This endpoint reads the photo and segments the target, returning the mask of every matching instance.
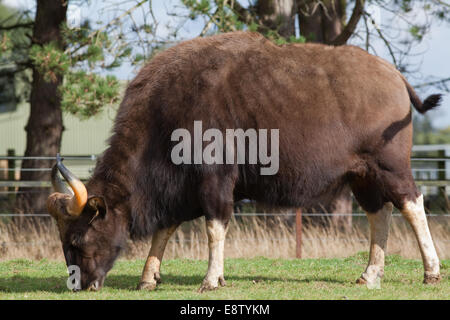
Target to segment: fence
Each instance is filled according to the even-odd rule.
[[[411,158],[413,174],[416,180],[416,184],[421,188],[424,194],[436,192],[444,195],[448,204],[447,195],[448,191],[446,187],[450,185],[450,166],[448,166],[450,159],[449,155],[450,145],[439,145],[437,146],[414,146],[412,151],[419,156]],[[22,168],[18,164],[24,160],[30,159],[35,160],[48,160],[57,159],[54,157],[30,157],[16,156],[13,150],[8,150],[7,156],[0,156],[0,199],[5,196],[10,200],[20,193],[37,192],[40,191],[22,190],[28,188],[51,188],[51,181],[20,181],[20,172],[31,171],[51,171],[51,168]],[[302,236],[301,232],[302,228],[302,217],[325,217],[348,216],[357,217],[366,215],[362,213],[303,213],[299,209],[294,212],[280,213],[235,213],[234,216],[290,216],[295,217],[296,235],[296,256],[300,258],[302,249]],[[81,180],[86,180],[90,175],[97,159],[97,155],[90,155],[86,156],[64,156],[65,163]],[[50,217],[47,213],[42,212],[36,213],[17,214],[10,212],[0,212],[0,217]],[[429,217],[438,216],[448,218],[450,214],[428,214]],[[1,174],[3,170],[3,178]],[[22,189],[20,192],[18,188]]]

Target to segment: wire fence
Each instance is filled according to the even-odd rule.
[[[8,156],[0,156],[0,161],[4,160],[8,162],[8,167],[0,167],[0,173],[5,171],[7,179],[4,181],[0,181],[0,197],[3,195],[8,197],[20,194],[33,193],[38,193],[43,192],[38,190],[23,190],[23,188],[40,188],[45,190],[51,187],[50,181],[17,181],[16,176],[23,172],[50,172],[52,168],[23,168],[18,166],[18,162],[22,162],[25,160],[56,160],[56,157],[41,156],[39,157],[30,157],[10,155]],[[440,187],[450,186],[450,182],[447,178],[449,171],[449,167],[445,165],[450,161],[450,157],[442,156],[444,157],[414,157],[410,159],[414,163],[421,163],[427,165],[431,163],[441,163],[436,167],[415,167],[411,169],[416,179],[419,177],[425,177],[425,180],[419,182],[418,185]],[[98,158],[95,154],[86,156],[63,156],[64,160],[73,162],[72,169],[74,173],[84,179],[88,178],[93,169]],[[307,212],[301,213],[301,217],[322,218],[345,217],[365,217],[366,213],[319,213]],[[19,242],[5,241],[0,243],[0,249],[13,246],[29,246],[52,245],[60,245],[60,241],[35,241]],[[296,217],[298,213],[294,212],[270,213],[249,213],[235,212],[233,217]],[[12,212],[0,212],[0,218],[48,218],[52,216],[45,212],[25,213],[20,214]],[[325,238],[315,237],[314,238],[302,237],[300,241],[327,241],[331,239],[330,237]],[[205,240],[177,239],[173,239],[168,242],[208,242]],[[434,217],[446,218],[450,217],[450,214],[427,213],[427,217],[436,218]],[[271,238],[272,241],[287,242],[293,240],[288,238]],[[367,238],[353,239],[351,241],[368,242]],[[344,241],[348,241],[348,238],[332,238],[332,240]],[[392,217],[401,217],[401,213],[393,213]],[[82,165],[75,165],[76,162],[82,162]],[[441,240],[444,242],[450,242],[447,240]]]
[[[53,245],[61,245],[60,241],[4,241],[0,243],[0,253],[2,248],[14,246],[28,246]],[[238,217],[293,217],[297,215],[297,213],[291,212],[285,213],[234,213],[233,216]],[[346,216],[359,217],[365,217],[366,213],[302,213],[302,217],[314,217],[318,218],[323,217]],[[342,242],[349,241],[349,239],[344,237],[302,237],[301,241],[344,241]],[[52,217],[46,213],[28,214],[0,213],[0,218],[3,217]],[[196,240],[188,239],[171,239],[168,243],[207,243],[207,240],[195,239]],[[292,239],[288,238],[270,238],[271,241],[278,242],[292,242]],[[427,217],[449,218],[450,214],[427,214]],[[359,239],[352,238],[351,241],[365,242],[369,242],[370,238],[357,238]],[[402,217],[402,214],[394,213],[393,212],[392,217]],[[450,240],[441,239],[440,242],[450,243]],[[254,240],[253,238],[244,239],[240,239],[249,241]],[[413,240],[407,240],[414,242]]]
[[[301,215],[304,217],[342,217],[346,216],[357,217],[364,217],[367,215],[364,213],[323,213],[302,213]],[[233,216],[242,217],[273,217],[292,216],[296,216],[298,213],[233,213]],[[51,215],[47,213],[30,213],[26,214],[10,213],[0,213],[0,218],[3,217],[51,217]],[[450,217],[450,214],[437,214],[427,213],[426,216],[429,217],[443,217],[447,218]],[[392,216],[395,217],[402,217],[403,215],[399,213],[393,213]]]
[[[0,248],[10,246],[30,246],[53,245],[61,245],[61,241],[33,241],[29,242],[0,242]],[[194,239],[196,240],[186,239],[171,239],[167,241],[170,243],[208,243],[208,240]],[[301,241],[327,241],[331,240],[335,241],[338,240],[345,241],[350,240],[346,238],[333,238],[329,237],[323,238],[316,237],[312,238],[307,238],[303,237]],[[292,242],[292,239],[286,238],[271,238],[272,241],[279,242]],[[355,241],[359,242],[368,243],[371,239],[351,239],[351,241]],[[241,238],[241,240],[246,241],[251,241],[255,239],[251,238]],[[412,243],[416,243],[416,240],[410,239],[405,240]],[[450,243],[450,240],[438,240],[441,242]]]

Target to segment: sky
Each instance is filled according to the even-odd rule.
[[[413,60],[420,67],[417,74],[408,75],[409,81],[413,85],[426,82],[430,76],[441,78],[450,78],[450,26],[434,22],[430,31],[424,40],[416,49],[417,56]],[[79,1],[69,1],[68,19],[69,23],[76,25],[85,18],[89,18],[93,21],[101,20],[107,21],[116,16],[117,12],[110,10],[100,10],[105,4],[124,3],[120,0],[109,0],[105,1],[90,1],[90,5],[79,5]],[[167,24],[174,26],[180,22],[169,14],[181,10],[179,0],[153,0],[153,8],[156,19],[159,23],[158,34],[163,38],[169,31]],[[450,93],[444,97],[443,105],[437,110],[433,110],[429,114],[434,126],[438,128],[450,127]],[[199,35],[204,25],[204,21],[200,19],[196,21],[186,20],[182,25],[179,34],[183,39],[190,39]],[[119,79],[130,80],[135,76],[135,71],[130,65],[124,65],[113,72]],[[18,8],[35,8],[35,0],[3,0],[3,4]],[[375,7],[368,8],[378,25],[384,24],[390,19],[389,14]],[[378,55],[390,61],[388,52],[381,41],[373,43]],[[438,93],[435,88],[417,90],[423,100],[428,94]],[[349,43],[362,44],[357,39],[353,38]],[[419,21],[425,19],[420,15],[415,18]],[[240,2],[246,4],[246,0]],[[127,3],[124,7],[130,7]]]

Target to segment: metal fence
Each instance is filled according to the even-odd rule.
[[[325,238],[317,237],[304,237],[302,234],[302,217],[322,217],[343,216],[362,217],[366,215],[363,213],[344,214],[310,213],[302,213],[299,211],[296,212],[286,213],[235,213],[232,215],[239,217],[278,217],[282,216],[295,217],[295,230],[296,258],[302,258],[302,248],[305,242],[316,241],[327,241],[331,240],[336,241],[348,241],[348,238],[342,237],[329,237]],[[0,241],[0,251],[5,250],[9,247],[14,247],[21,246],[32,247],[44,245],[61,245],[60,241]],[[0,221],[2,217],[50,217],[50,214],[0,214]],[[207,243],[207,240],[195,239],[196,240],[186,239],[170,239],[168,243]],[[450,214],[427,214],[427,217],[449,218]],[[278,242],[291,242],[293,239],[285,238],[270,238],[271,241]],[[352,241],[367,243],[371,240],[368,238],[352,238]],[[440,242],[450,243],[450,240],[441,239]],[[393,214],[394,217],[401,217],[401,214]],[[251,238],[245,238],[249,241],[254,240]],[[408,239],[408,241],[416,242],[414,240]]]
[[[425,145],[423,146],[414,146],[412,151],[418,155],[411,158],[413,175],[418,186],[425,195],[442,192],[447,196],[450,191],[450,172],[450,145]],[[6,197],[10,199],[20,194],[31,193],[40,193],[39,188],[47,189],[51,188],[51,181],[26,181],[20,180],[20,176],[21,172],[34,171],[42,171],[49,172],[52,168],[22,168],[22,160],[56,160],[56,157],[50,157],[46,156],[34,157],[16,156],[14,150],[9,149],[6,156],[0,156],[0,199]],[[92,172],[98,159],[97,155],[75,156],[67,154],[64,158],[66,164],[71,170],[76,175],[82,180],[88,179]],[[6,213],[13,216],[13,212],[2,212],[0,208],[0,212],[4,217]],[[32,215],[35,216],[46,216],[44,212]],[[353,216],[364,215],[361,213],[351,214]],[[350,214],[341,214],[342,217]],[[333,216],[339,216],[339,214],[333,214]],[[252,215],[262,215],[260,214],[249,214]],[[434,155],[429,156],[430,152]],[[308,213],[303,214],[305,217]]]
[[[449,167],[450,157],[446,155],[450,149],[450,145],[437,147],[435,146],[416,146],[412,149],[417,153],[435,152],[435,156],[419,156],[411,158],[412,166],[412,172],[416,180],[416,184],[421,188],[424,194],[438,190],[444,191],[446,197],[450,184],[450,165]],[[56,160],[56,157],[30,157],[16,156],[13,151],[9,151],[7,156],[0,156],[0,199],[5,197],[10,199],[18,194],[40,192],[37,190],[22,190],[29,188],[38,188],[47,189],[51,187],[50,181],[23,181],[19,180],[20,172],[33,171],[51,171],[51,168],[21,168],[22,160]],[[297,257],[301,257],[301,247],[303,241],[316,240],[302,237],[301,231],[302,227],[302,217],[323,217],[323,218],[348,216],[355,217],[364,217],[365,213],[304,213],[299,210],[294,212],[272,213],[242,213],[238,212],[234,213],[234,217],[295,217],[297,253]],[[64,156],[66,165],[71,168],[71,171],[83,180],[88,179],[94,167],[97,160],[97,155],[77,156],[70,156]],[[19,214],[11,212],[0,212],[0,218],[21,217],[32,217],[47,218],[51,216],[45,212],[40,212]],[[34,241],[29,243],[0,243],[0,246],[17,245],[37,245]],[[433,213],[426,216],[431,217],[442,217],[449,218],[450,214],[437,214]],[[369,239],[359,239],[365,243]],[[393,216],[401,216],[401,214],[393,214]],[[278,239],[281,241],[287,241],[287,239]],[[187,239],[182,241],[191,241]]]

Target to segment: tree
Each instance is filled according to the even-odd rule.
[[[120,15],[95,30],[87,19],[78,27],[70,27],[66,24],[69,1],[55,0],[37,0],[34,19],[30,17],[32,10],[14,13],[0,22],[0,31],[2,42],[0,57],[3,62],[14,67],[8,73],[15,75],[32,70],[30,102],[30,115],[26,127],[27,139],[25,157],[49,156],[46,160],[25,159],[22,163],[21,180],[50,180],[49,171],[42,169],[51,167],[54,162],[51,158],[60,150],[61,140],[63,131],[62,112],[67,111],[82,118],[87,118],[101,111],[103,107],[117,103],[119,96],[119,84],[115,77],[98,75],[103,70],[110,70],[119,66],[127,59],[132,64],[142,60],[142,55],[137,54],[132,56],[132,47],[134,43],[125,37],[122,28],[124,19],[148,1],[135,2]],[[26,188],[17,196],[16,207],[19,212],[43,211],[48,193],[40,188]],[[15,36],[18,30],[24,30],[25,38],[19,42]],[[144,31],[146,26],[140,26]],[[135,35],[141,30],[135,30]]]
[[[269,30],[277,30],[277,31],[281,37],[288,38],[295,36],[295,16],[296,4],[294,0],[277,0],[273,1],[259,1],[256,3],[255,10],[256,15],[260,18],[262,25]],[[264,32],[265,29],[259,29]]]
[[[30,114],[28,122],[25,128],[27,135],[25,157],[42,156],[51,156],[56,154],[59,150],[63,130],[61,104],[59,97],[58,87],[62,84],[63,78],[61,74],[55,73],[51,81],[47,81],[44,75],[34,63],[31,67],[33,75],[32,78],[30,102]],[[67,4],[59,0],[47,0],[37,2],[36,16],[33,27],[32,40],[32,44],[43,47],[52,44],[56,49],[64,50],[65,46],[61,31],[62,25],[66,20]],[[27,210],[34,207],[43,208],[45,204],[45,196],[39,196],[42,192],[37,193],[25,193],[26,197],[19,197],[19,208]],[[52,160],[44,160],[26,159],[22,161],[22,168],[49,168],[52,164]],[[21,176],[21,180],[47,180],[48,173],[44,171],[22,171]],[[36,192],[40,190],[31,190]]]

